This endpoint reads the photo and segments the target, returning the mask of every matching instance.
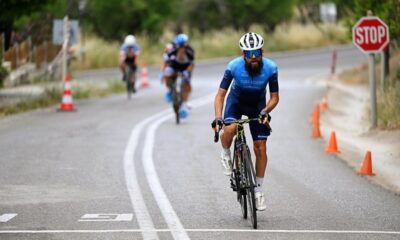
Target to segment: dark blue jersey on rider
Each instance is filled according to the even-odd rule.
[[[228,98],[236,98],[241,103],[247,105],[251,105],[255,106],[261,102],[265,102],[266,90],[266,86],[269,85],[270,92],[279,92],[278,81],[278,71],[277,66],[274,62],[269,59],[264,57],[262,58],[263,64],[262,69],[259,75],[251,76],[248,72],[245,67],[245,61],[243,57],[238,57],[230,62],[227,67],[225,71],[224,76],[219,87],[227,90],[232,83],[231,91],[230,92]]]
[[[224,121],[227,123],[231,121],[240,119],[244,115],[250,118],[257,118],[266,105],[266,87],[269,85],[270,92],[278,92],[278,72],[276,64],[267,58],[262,58],[263,64],[262,68],[259,74],[253,76],[249,74],[245,67],[245,61],[242,57],[238,57],[229,63],[219,87],[227,90],[232,84],[231,89],[226,101],[224,113]],[[261,140],[266,140],[270,133],[266,126],[257,122],[250,122],[250,128],[251,134],[254,141]]]
[[[193,48],[189,45],[188,44],[185,48],[185,52],[184,57],[183,59],[178,59],[178,49],[176,46],[175,48],[172,52],[168,53],[167,62],[167,64],[175,70],[182,71],[187,69],[189,65],[194,63],[194,52]]]

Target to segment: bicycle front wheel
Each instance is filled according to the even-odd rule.
[[[171,96],[173,108],[176,116],[176,123],[179,124],[180,122],[180,114],[181,98],[180,94],[177,90],[176,87],[176,83],[174,83],[171,90]]]
[[[255,204],[255,194],[254,190],[255,186],[255,172],[250,155],[249,149],[246,147],[243,152],[243,159],[246,167],[245,168],[246,188],[248,207],[249,212],[252,225],[255,230],[257,227],[257,212]]]

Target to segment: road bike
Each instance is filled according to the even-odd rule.
[[[173,109],[175,113],[176,119],[176,124],[179,124],[180,122],[181,115],[180,110],[183,100],[182,95],[182,78],[181,74],[176,74],[172,77],[171,92],[171,100]]]
[[[133,71],[132,66],[128,64],[126,64],[125,69],[124,81],[126,81],[127,96],[129,100],[131,97],[133,95],[131,94],[136,92],[135,85],[135,81],[133,82],[131,82],[132,75],[136,74],[135,73],[135,71]]]
[[[259,118],[254,118],[250,119],[244,119],[236,120],[228,123],[222,123],[225,125],[236,124],[236,136],[234,140],[234,146],[232,168],[232,172],[230,180],[230,185],[233,191],[237,192],[237,200],[241,206],[242,214],[243,218],[247,220],[249,212],[250,218],[253,228],[256,229],[257,227],[257,210],[255,204],[255,194],[254,190],[256,185],[256,175],[249,148],[246,142],[246,140],[244,128],[244,124],[248,124],[252,121],[259,121]],[[216,132],[214,138],[214,142],[218,142],[219,132]],[[267,124],[267,128],[271,131],[269,124]]]

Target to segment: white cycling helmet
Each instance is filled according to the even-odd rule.
[[[241,37],[239,41],[239,45],[241,49],[241,50],[245,51],[252,50],[260,49],[262,48],[264,44],[264,40],[263,39],[259,34],[251,32],[248,32]]]
[[[134,36],[133,35],[129,35],[125,37],[124,44],[129,45],[127,46],[131,46],[135,44],[136,42],[136,40]]]

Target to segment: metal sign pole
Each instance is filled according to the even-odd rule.
[[[383,92],[385,88],[385,67],[386,69],[385,62],[385,52],[384,49],[381,53],[381,91]]]
[[[63,32],[64,40],[63,47],[62,52],[63,50],[62,57],[62,71],[63,77],[62,75],[63,80],[63,82],[68,70],[67,67],[67,61],[69,44],[70,32],[70,25],[69,21],[68,16],[65,16],[64,19],[64,27]]]
[[[370,85],[371,103],[372,123],[372,127],[375,128],[377,127],[377,104],[376,87],[375,74],[374,59],[374,55],[375,54],[371,53],[369,55],[369,77]]]

